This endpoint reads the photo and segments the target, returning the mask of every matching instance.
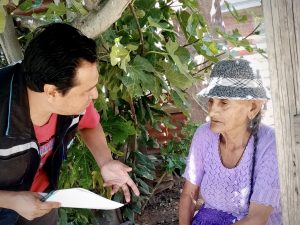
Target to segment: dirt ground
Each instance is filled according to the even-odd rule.
[[[174,185],[171,189],[165,190],[157,194],[152,198],[142,214],[137,216],[136,225],[175,225],[179,223],[178,216],[178,210],[180,194],[180,190],[183,184],[182,180],[175,180]]]

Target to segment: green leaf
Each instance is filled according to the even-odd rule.
[[[71,1],[77,12],[78,12],[82,15],[86,15],[88,12],[84,7],[80,1],[72,0]]]
[[[51,18],[52,16],[53,15],[59,17],[65,15],[67,11],[66,7],[64,3],[60,2],[57,6],[55,3],[51,3],[48,5],[48,9],[46,15],[46,16]]]
[[[111,50],[110,57],[112,66],[122,63],[120,62],[126,60],[124,61],[128,62],[130,61],[129,52],[126,48],[121,45],[120,46],[116,45],[114,45]]]
[[[59,208],[59,224],[62,225],[67,225],[68,219],[67,213],[65,209],[61,208]]]
[[[151,194],[150,193],[149,185],[142,180],[143,179],[137,178],[136,179],[136,180],[139,185],[139,191],[140,189],[143,193],[149,195],[147,194]]]
[[[155,21],[153,18],[149,17],[148,16],[148,20],[149,26],[153,26],[152,27],[163,29],[161,30],[166,31],[173,33],[177,33],[175,31],[166,27],[166,24]]]
[[[177,66],[180,72],[186,76],[186,77],[192,81],[193,79],[189,74],[188,67],[187,65],[182,63],[180,60],[180,59],[175,53],[179,46],[177,42],[174,42],[170,40],[166,45],[166,49],[169,54]]]
[[[0,33],[3,33],[5,29],[6,19],[6,12],[3,7],[3,5],[0,5]]]
[[[134,214],[133,210],[128,207],[125,207],[123,212],[125,217],[129,219],[130,221],[134,221]]]
[[[19,7],[21,10],[26,12],[31,10],[33,8],[32,5],[33,5],[32,0],[25,0],[21,5],[20,3]]]
[[[157,0],[136,0],[134,3],[134,4],[136,7],[145,11],[147,11],[154,8],[156,1]]]
[[[142,206],[141,205],[141,201],[134,201],[136,202],[132,202],[131,206],[132,210],[136,213],[141,213]]]
[[[117,156],[122,157],[124,156],[124,152],[118,150],[110,143],[108,143],[108,146],[112,153]],[[114,143],[115,145],[117,144],[115,143]]]
[[[137,8],[136,13],[137,17],[139,18],[143,18],[145,15],[145,11],[143,10],[138,10]]]
[[[134,172],[137,174],[141,177],[143,177],[149,180],[154,180],[156,178],[154,172],[155,171],[152,171],[148,168],[146,166],[142,165],[138,164],[140,165],[136,165],[136,168],[135,166]]]
[[[187,101],[185,97],[183,92],[177,89],[175,89],[171,91],[171,95],[174,102],[177,107],[179,107],[186,116],[189,116],[189,106]]]
[[[179,46],[175,52],[175,55],[178,56],[178,57],[182,63],[188,65],[191,61],[191,57],[189,52],[186,48]]]
[[[198,1],[196,0],[179,0],[179,2],[180,2],[184,5],[182,6],[193,8],[198,8],[199,6],[198,5]]]
[[[33,9],[38,8],[42,5],[42,0],[36,0],[34,1],[30,0],[25,0],[21,5],[20,3],[19,7],[22,11],[27,12]]]
[[[147,141],[147,145],[151,148],[155,148],[158,149],[160,146],[156,139],[152,138],[151,138]]]
[[[101,117],[102,118],[105,120],[107,120],[107,117],[108,105],[105,98],[104,93],[100,90],[101,91],[97,91],[99,92],[98,97],[94,103],[94,105],[98,112],[102,112]]]
[[[140,74],[139,72],[143,73],[142,71],[138,71],[131,67],[129,67],[128,70],[128,72],[122,77],[121,78],[122,83],[125,85],[128,91],[128,94],[132,97],[139,97],[144,95],[143,91],[140,85],[140,80],[139,76]]]
[[[155,70],[153,66],[147,59],[142,57],[138,55],[137,55],[134,60],[133,66],[138,69],[143,70],[149,72],[155,72]]]
[[[173,67],[175,66],[170,63],[167,63],[163,61],[161,61],[160,64],[163,69],[164,69],[164,73],[166,77],[170,83],[172,87],[176,87],[182,89],[180,90],[184,90],[191,86],[193,82],[192,83],[193,78],[189,79],[184,75],[178,71],[176,70],[178,69]]]
[[[196,34],[196,30],[199,25],[200,25],[198,19],[198,14],[192,13],[194,14],[191,14],[188,20],[188,24],[187,25],[186,30],[190,35],[194,35]]]
[[[238,22],[243,23],[247,21],[247,17],[248,16],[244,15],[241,16],[232,4],[227,1],[224,1],[226,7],[230,13]]]
[[[112,117],[111,117],[107,120],[103,120],[101,123],[103,128],[106,133],[110,134],[112,139],[112,143],[117,144],[124,143],[128,137],[129,136],[135,134],[136,131],[131,121],[127,121],[119,116],[114,116]]]
[[[129,44],[127,46],[126,44],[126,49],[129,49],[130,51],[134,51],[138,49],[138,46],[137,45]]]
[[[183,31],[184,34],[187,39],[188,37],[188,35],[186,29],[188,22],[188,21],[190,17],[190,13],[186,11],[180,11],[176,13],[176,16],[182,31]]]
[[[207,43],[206,44],[206,45],[210,51],[211,51],[213,55],[216,55],[219,51],[217,47],[217,46],[216,42],[209,42]]]

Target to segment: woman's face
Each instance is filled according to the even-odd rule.
[[[249,118],[254,118],[255,115],[250,115],[255,113],[253,111],[256,105],[254,100],[232,100],[226,99],[210,98],[208,101],[208,111],[211,122],[210,127],[212,131],[219,133],[225,133],[229,132],[233,130],[242,129],[247,129],[249,121]]]

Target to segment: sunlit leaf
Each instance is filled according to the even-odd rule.
[[[65,15],[67,10],[65,4],[61,2],[60,3],[56,5],[55,3],[51,3],[48,5],[48,9],[46,15],[46,16],[51,17],[51,15],[54,15],[58,17]]]
[[[88,12],[84,7],[82,4],[82,2],[75,0],[73,0],[71,1],[76,10],[82,15],[86,15]]]
[[[0,5],[0,33],[3,33],[5,28],[6,20],[6,13],[2,5]]]

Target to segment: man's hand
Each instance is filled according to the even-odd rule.
[[[130,193],[129,186],[138,197],[140,193],[137,187],[133,181],[128,174],[132,169],[119,161],[115,160],[111,160],[107,162],[101,167],[101,173],[104,180],[105,181],[104,186],[112,186],[112,194],[116,193],[121,186],[122,189],[127,203],[130,201]]]
[[[38,217],[40,217],[50,212],[52,209],[60,207],[60,203],[56,202],[43,202],[40,200],[42,196],[37,193],[31,192],[27,192],[23,191],[25,192],[15,192],[15,194],[13,198],[12,204],[10,208],[26,219],[28,220],[32,220]]]

